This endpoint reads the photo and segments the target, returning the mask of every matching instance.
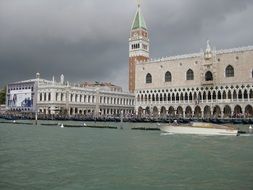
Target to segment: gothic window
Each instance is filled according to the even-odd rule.
[[[189,80],[194,80],[194,72],[190,69],[189,69],[186,74],[186,79]]]
[[[171,82],[172,81],[172,77],[170,72],[168,70],[165,75],[165,82]]]
[[[148,83],[152,83],[152,76],[149,72],[146,76],[146,81],[147,85]]]
[[[226,77],[234,77],[234,68],[230,65],[226,67],[225,73]]]
[[[211,72],[209,71],[207,72],[206,72],[205,76],[205,80],[208,81],[213,81],[213,76]]]

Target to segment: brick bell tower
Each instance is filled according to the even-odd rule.
[[[136,64],[139,62],[145,62],[149,60],[149,43],[148,32],[144,18],[142,15],[141,10],[140,2],[138,0],[138,7],[132,24],[129,41],[129,92],[134,93],[135,89],[136,68]]]

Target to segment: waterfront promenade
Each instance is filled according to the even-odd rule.
[[[71,116],[67,115],[62,115],[38,114],[38,119],[41,120],[54,120],[59,121],[63,120],[74,121],[84,121],[107,122],[131,122],[136,123],[134,122],[145,123],[173,123],[174,120],[176,120],[180,123],[188,123],[194,121],[208,122],[213,123],[222,124],[226,123],[239,124],[253,124],[253,118],[251,117],[246,117],[242,115],[234,117],[222,119],[223,118],[218,118],[214,117],[210,118],[190,117],[190,118],[187,117],[183,118],[179,116],[170,116],[170,115],[159,117],[150,116],[146,115],[141,117],[136,115],[131,114],[123,116],[119,115],[102,115],[98,116],[90,115],[75,115]],[[10,120],[34,120],[35,118],[35,114],[33,113],[29,113],[8,112],[0,114],[0,118]]]

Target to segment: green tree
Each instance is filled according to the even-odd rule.
[[[6,98],[6,87],[3,88],[5,89],[1,89],[0,92],[0,104],[5,104]]]

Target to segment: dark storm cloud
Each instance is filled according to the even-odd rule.
[[[129,31],[136,8],[136,0],[122,0],[118,1],[112,0],[19,0],[0,0],[0,63],[1,67],[0,74],[0,86],[13,81],[33,78],[36,72],[40,72],[43,78],[51,78],[54,74],[57,79],[62,72],[66,79],[75,82],[88,80],[109,81],[127,87],[128,77],[128,41]],[[145,0],[142,4],[143,13],[149,29],[151,45],[151,57],[159,57],[187,53],[198,52],[201,48],[205,48],[205,42],[208,38],[217,49],[253,45],[252,37],[253,29],[251,22],[253,15],[253,1],[249,0],[176,0]]]

